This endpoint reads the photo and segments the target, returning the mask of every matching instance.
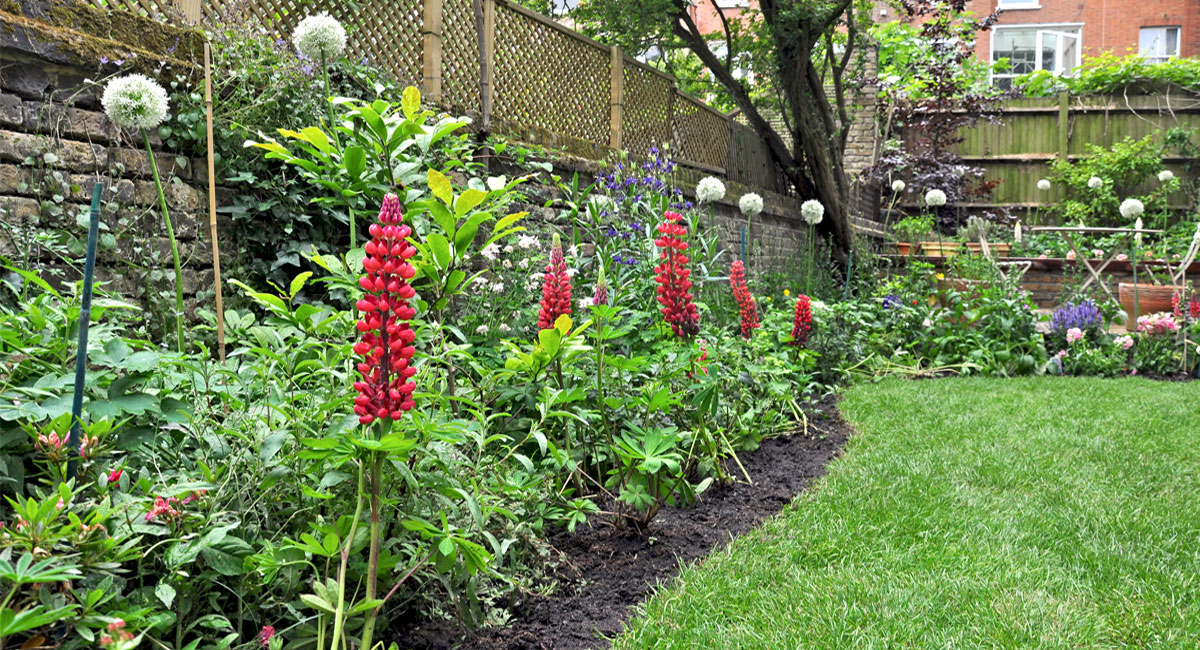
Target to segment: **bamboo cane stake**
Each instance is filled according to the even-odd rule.
[[[68,449],[70,453],[68,464],[68,480],[76,476],[79,457],[84,384],[86,376],[88,342],[95,266],[96,262],[100,207],[104,185],[100,183],[94,183],[93,192],[89,216],[89,232],[86,251],[85,267],[78,327],[78,335],[72,411],[72,423],[69,435]]]
[[[205,95],[207,142],[207,161],[209,204],[209,215],[215,285],[216,315],[219,359],[224,363],[226,356],[222,287],[217,225],[213,123],[213,107],[211,83],[210,45],[206,40],[204,47]]]

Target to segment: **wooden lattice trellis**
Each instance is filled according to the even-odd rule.
[[[660,146],[670,143],[672,138],[670,126],[674,96],[674,80],[636,62],[632,59],[625,58],[623,73],[624,86],[622,124],[622,146],[631,152],[646,155],[651,146]]]
[[[472,0],[388,0],[384,2],[359,2],[348,0],[87,0],[99,8],[131,11],[172,20],[189,13],[209,24],[253,21],[286,39],[302,17],[324,10],[345,23],[350,34],[347,57],[372,61],[403,83],[423,83],[430,99],[457,110],[481,111],[480,41],[491,58],[492,114],[508,121],[596,143],[617,146],[645,156],[653,145],[671,143],[673,154],[681,163],[730,174],[730,178],[774,189],[781,185],[778,171],[760,141],[740,125],[696,99],[677,92],[673,79],[509,0],[478,0],[483,12],[484,34],[479,32]]]
[[[584,39],[545,19],[538,20],[519,8],[497,3],[495,27],[495,114],[500,117],[594,142],[607,143],[609,139],[610,53],[608,48]]]
[[[683,162],[716,171],[724,171],[728,156],[730,135],[728,118],[689,96],[677,92],[672,117],[673,146],[676,158]]]

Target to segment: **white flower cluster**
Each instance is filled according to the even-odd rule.
[[[947,199],[945,192],[939,189],[930,189],[925,195],[925,203],[931,207],[936,207],[945,206]]]
[[[749,193],[742,196],[739,201],[739,207],[742,213],[748,216],[755,216],[759,214],[763,211],[764,204],[761,196],[755,193]]]
[[[1139,199],[1129,198],[1122,202],[1119,209],[1122,216],[1127,219],[1133,219],[1143,214],[1144,210],[1144,205]]]
[[[539,243],[537,238],[531,235],[523,235],[518,238],[517,247],[528,250],[537,247],[538,243]]]
[[[318,62],[327,61],[338,58],[346,48],[347,37],[345,29],[340,22],[324,12],[303,18],[293,32],[293,42],[298,51],[304,56]]]
[[[905,181],[901,180],[896,180],[891,183],[891,188],[894,193],[898,193],[903,192],[906,187]]]
[[[722,200],[725,197],[726,189],[722,181],[714,177],[710,176],[701,180],[696,187],[696,198],[701,203],[708,203]]]
[[[157,127],[164,119],[168,110],[168,97],[164,88],[152,79],[140,74],[132,74],[112,80],[107,84],[102,97],[102,106],[109,117],[118,127],[141,129]]]
[[[1042,191],[1047,191],[1051,189],[1051,182],[1047,179],[1040,179],[1037,184],[1037,188]]]
[[[1163,183],[1166,183],[1174,178],[1174,173],[1169,170],[1164,170],[1158,173],[1158,180]]]
[[[801,207],[801,213],[802,217],[810,226],[814,226],[820,223],[823,219],[825,208],[818,200],[812,199],[804,201]]]
[[[1103,186],[1103,181],[1101,178],[1093,176],[1088,180],[1087,184],[1089,188],[1094,189],[1098,189]]]

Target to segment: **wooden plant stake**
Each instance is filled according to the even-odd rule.
[[[79,456],[83,394],[87,363],[88,336],[97,246],[100,206],[104,185],[100,183],[95,183],[90,207],[89,226],[80,313],[79,318],[74,389],[72,408],[72,424],[69,436],[69,444],[68,479],[73,479],[76,474]]]
[[[223,299],[217,225],[213,123],[213,107],[211,83],[210,45],[206,40],[204,47],[205,93],[207,143],[207,160],[209,207],[209,215],[215,287],[216,315],[218,347],[219,358],[223,364],[226,358],[226,348],[224,326]]]

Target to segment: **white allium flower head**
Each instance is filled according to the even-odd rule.
[[[168,109],[168,97],[164,88],[155,81],[141,74],[132,74],[111,80],[105,88],[102,98],[102,106],[109,117],[118,127],[140,129],[157,127],[165,119]]]
[[[1169,170],[1164,170],[1158,173],[1158,180],[1161,182],[1166,183],[1174,178],[1174,173]]]
[[[1093,189],[1097,189],[1103,186],[1103,180],[1098,177],[1094,176],[1089,179],[1087,183],[1088,187]]]
[[[894,193],[898,193],[902,192],[906,187],[906,183],[902,180],[896,180],[891,183],[891,188]]]
[[[749,193],[742,196],[739,201],[739,207],[742,213],[748,216],[754,216],[760,214],[763,210],[764,205],[762,197],[755,193]]]
[[[482,324],[476,328],[476,333],[483,335],[485,335],[489,332],[489,328],[487,324]]]
[[[696,194],[697,200],[701,203],[708,203],[718,201],[725,197],[726,191],[723,182],[715,177],[709,176],[701,180],[696,187]]]
[[[498,326],[498,330],[502,333],[507,333],[511,331],[511,327],[506,323],[502,323]]]
[[[1051,189],[1051,182],[1047,179],[1040,179],[1037,184],[1037,188],[1042,191],[1047,191]]]
[[[818,200],[811,199],[805,201],[801,206],[801,214],[804,220],[810,225],[817,225],[822,221],[825,208]]]
[[[345,29],[340,22],[326,13],[322,12],[307,17],[300,21],[293,33],[293,42],[299,52],[306,57],[318,62],[332,60],[340,56],[346,47],[347,37]]]
[[[1129,198],[1123,201],[1120,206],[1120,212],[1123,217],[1127,219],[1132,219],[1138,217],[1144,213],[1144,205],[1139,199]]]
[[[486,185],[490,191],[499,191],[504,189],[507,184],[507,179],[503,176],[495,176],[487,178]]]
[[[946,194],[941,189],[930,189],[925,195],[925,201],[928,206],[935,207],[945,206],[947,199]]]

